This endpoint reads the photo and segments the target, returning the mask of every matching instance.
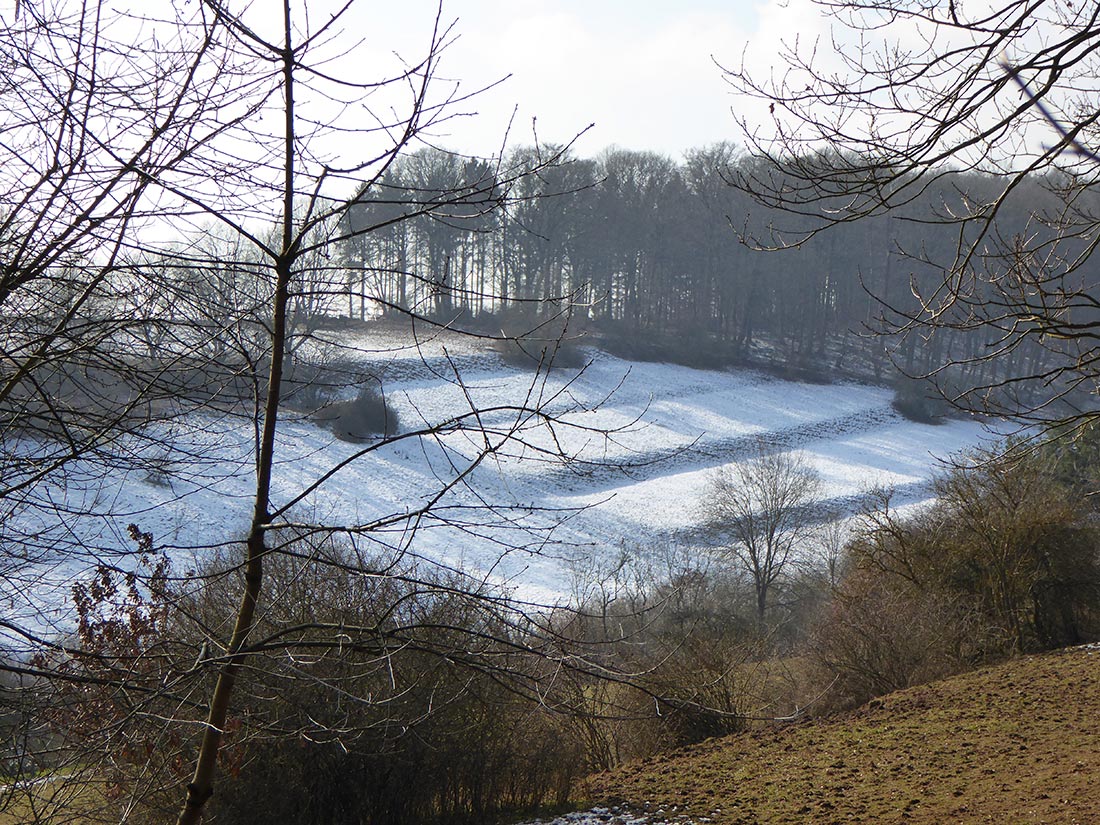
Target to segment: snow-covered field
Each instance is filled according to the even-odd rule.
[[[488,444],[491,454],[440,499],[438,516],[420,521],[415,531],[403,520],[378,535],[423,557],[455,564],[507,581],[532,597],[553,600],[569,595],[575,562],[606,557],[624,546],[642,551],[682,540],[698,521],[701,500],[714,468],[749,457],[762,443],[775,450],[800,450],[822,475],[825,499],[842,510],[853,511],[873,486],[894,487],[896,503],[911,504],[928,499],[927,483],[938,461],[990,436],[980,423],[957,420],[935,427],[906,421],[892,409],[889,389],[855,384],[813,385],[776,379],[758,372],[710,372],[666,364],[626,362],[596,350],[586,350],[592,364],[584,371],[555,370],[542,381],[473,343],[435,341],[401,349],[391,341],[360,339],[350,348],[377,374],[406,431],[434,426],[476,408],[494,408],[480,419],[494,434],[516,430],[518,442],[461,431],[403,440],[360,455],[366,445],[344,444],[308,420],[287,420],[281,427],[273,498],[288,521],[361,525],[416,509],[438,494],[441,483],[464,471]],[[90,546],[127,547],[126,526],[132,521],[181,558],[239,538],[248,526],[253,488],[251,428],[241,419],[198,416],[170,432],[179,448],[165,478],[106,474],[91,466],[72,474],[66,498],[92,505],[104,518],[73,518],[64,527]],[[81,570],[78,561],[59,560],[37,592],[68,592],[54,587]],[[516,411],[536,400],[562,416],[557,426]],[[552,458],[556,450],[573,458],[565,462]]]

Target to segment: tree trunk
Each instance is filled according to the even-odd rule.
[[[284,44],[282,55],[285,100],[284,167],[284,197],[282,221],[282,247],[276,263],[276,287],[273,303],[273,321],[268,389],[263,412],[263,425],[256,461],[257,481],[251,529],[246,543],[245,585],[232,636],[227,649],[228,659],[223,666],[210,701],[208,716],[192,780],[188,785],[185,803],[178,819],[178,825],[197,825],[201,820],[204,806],[213,794],[213,780],[236,678],[247,656],[245,646],[254,625],[256,607],[262,591],[263,573],[263,558],[266,552],[266,531],[271,522],[269,507],[276,427],[280,402],[287,334],[287,313],[292,266],[297,253],[293,221],[294,187],[294,94],[293,76],[294,56],[291,37],[291,13],[289,0],[284,0]]]

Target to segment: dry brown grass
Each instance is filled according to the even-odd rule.
[[[105,799],[102,784],[92,780],[74,779],[68,776],[47,776],[34,780],[4,785],[0,805],[0,825],[25,825],[29,823],[46,822],[52,823],[79,822],[95,823],[105,821]],[[117,806],[111,806],[113,813],[117,813]]]
[[[727,737],[590,778],[585,802],[622,802],[637,811],[741,825],[760,823],[936,823],[1064,824],[1100,821],[1100,650],[1081,649],[1025,658],[893,694],[849,714]]]

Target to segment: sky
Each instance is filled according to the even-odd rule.
[[[442,21],[453,26],[437,78],[460,83],[461,94],[492,86],[455,110],[464,113],[436,131],[437,144],[466,154],[492,155],[498,151],[507,132],[509,145],[530,145],[536,133],[540,142],[564,143],[585,131],[575,147],[581,155],[594,155],[607,146],[656,151],[678,159],[686,149],[739,138],[732,111],[763,114],[764,106],[739,99],[725,82],[718,64],[737,66],[745,55],[757,77],[780,65],[780,44],[800,36],[805,44],[827,29],[811,0],[453,0],[443,0]],[[368,81],[391,75],[394,55],[412,64],[422,57],[430,38],[440,0],[404,0],[400,3],[356,0],[342,21],[340,43],[359,78]],[[282,23],[271,0],[234,0],[229,7],[243,10],[249,25],[279,39]],[[345,0],[293,0],[301,30],[315,32]],[[176,0],[108,0],[107,6],[140,19],[153,16],[171,20]],[[14,17],[15,0],[0,0],[0,25]]]
[[[456,38],[446,51],[439,75],[460,81],[466,91],[506,78],[467,106],[479,116],[452,121],[439,131],[439,144],[467,153],[494,152],[511,121],[511,143],[532,143],[532,118],[540,141],[565,142],[592,125],[576,145],[580,154],[593,155],[608,146],[654,151],[677,158],[687,149],[739,137],[732,110],[751,113],[763,107],[735,97],[717,64],[738,65],[746,53],[757,74],[767,73],[776,63],[781,41],[826,30],[809,0],[680,0],[676,2],[601,0],[452,0],[444,3],[444,20],[454,21]],[[371,3],[363,8],[366,51],[394,44],[410,60],[430,31],[435,5],[434,0],[408,0],[400,4]]]
[[[434,102],[453,94],[460,99],[448,118],[421,135],[426,143],[467,155],[492,157],[518,146],[574,143],[574,156],[593,157],[609,147],[657,152],[678,161],[688,149],[741,138],[734,111],[771,127],[766,105],[737,96],[724,79],[720,65],[738,67],[744,60],[758,79],[782,68],[781,45],[800,37],[803,46],[828,30],[810,0],[513,0],[442,0],[441,22],[448,32],[433,86]],[[327,184],[341,198],[366,175],[364,170],[402,137],[413,94],[408,85],[368,86],[420,63],[430,44],[441,0],[354,0],[291,0],[296,46],[316,39],[295,91],[300,141],[312,159],[340,170]],[[153,63],[181,35],[186,45],[195,31],[174,21],[203,15],[202,6],[193,0],[104,0],[109,37],[145,52]],[[243,129],[221,139],[218,145],[256,173],[268,163],[280,180],[282,167],[275,154],[281,147],[281,95],[273,94],[267,107]],[[282,41],[281,3],[272,0],[227,0],[249,28],[271,43]],[[0,0],[0,26],[15,19],[15,0]],[[278,69],[262,55],[254,64],[268,74]],[[60,7],[75,16],[80,0],[61,0]]]
[[[440,146],[466,154],[491,156],[500,151],[506,134],[509,146],[567,142],[583,132],[576,145],[577,154],[592,156],[609,146],[658,152],[677,159],[688,149],[742,137],[734,114],[763,125],[765,134],[775,127],[765,104],[738,95],[724,79],[721,67],[747,66],[755,80],[780,75],[786,68],[782,53],[795,48],[821,72],[844,71],[833,36],[848,45],[838,47],[845,53],[857,44],[850,33],[823,17],[815,0],[561,0],[443,0],[442,25],[451,27],[437,76],[438,95],[457,88],[460,97],[488,86],[487,90],[451,109],[459,115],[436,127],[428,139]],[[356,0],[341,21],[337,50],[344,58],[333,75],[371,81],[394,75],[395,55],[409,66],[425,56],[440,0]],[[282,34],[278,4],[269,0],[229,0],[251,25],[277,40]],[[317,32],[346,0],[291,0],[302,32]],[[186,0],[106,0],[108,6],[146,19],[153,8],[197,8]],[[402,114],[404,101],[380,101],[378,94],[366,116],[366,127],[393,120],[386,113]],[[363,128],[347,107],[315,118],[321,124],[344,123],[350,113],[360,136]],[[334,153],[350,159],[372,156],[360,143],[344,141]],[[15,0],[0,0],[0,24],[11,17]],[[967,9],[984,4],[989,0],[971,0]],[[171,21],[172,13],[154,15]]]

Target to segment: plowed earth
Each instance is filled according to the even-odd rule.
[[[1080,824],[1100,823],[1100,649],[1084,647],[1047,655],[1025,658],[893,694],[846,715],[750,732],[717,740],[591,778],[588,786],[589,802],[621,804],[652,823],[685,821],[754,825],[758,823],[925,823]]]

